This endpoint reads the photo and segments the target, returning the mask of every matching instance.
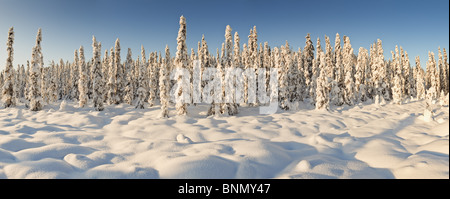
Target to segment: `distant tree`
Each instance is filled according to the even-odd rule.
[[[58,75],[57,74],[57,67],[54,62],[55,61],[52,61],[49,70],[51,74],[50,77],[49,87],[48,85],[49,101],[52,102],[56,102],[58,98],[58,91],[57,84],[58,78],[57,80]]]
[[[447,60],[448,59],[447,57],[447,53],[445,48],[444,47],[443,52],[444,59],[443,61],[445,73],[444,80],[446,83],[444,85],[444,94],[448,94],[450,90],[449,89],[450,84],[449,79],[450,77],[449,64]]]
[[[415,59],[416,68],[415,66],[416,81],[415,79],[416,85],[417,95],[417,99],[425,99],[425,94],[426,92],[425,87],[424,72],[420,64],[420,60],[419,56],[416,56]]]
[[[438,59],[439,79],[440,87],[439,85],[440,91],[443,91],[443,94],[446,95],[448,91],[447,90],[448,84],[447,86],[448,76],[446,68],[446,63],[445,65],[444,60],[441,51],[440,47],[439,46]],[[445,49],[444,48],[445,57],[446,55]]]

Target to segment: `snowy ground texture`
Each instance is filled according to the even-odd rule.
[[[317,110],[305,105],[298,111],[282,111],[269,115],[259,115],[259,108],[241,107],[238,116],[220,117],[205,117],[208,105],[190,106],[188,116],[174,116],[174,109],[169,119],[156,118],[160,111],[159,105],[145,109],[136,109],[128,105],[107,106],[104,112],[94,111],[90,108],[78,108],[75,102],[61,102],[57,104],[44,106],[44,110],[36,112],[29,111],[22,104],[14,108],[0,109],[0,178],[266,178],[449,178],[449,108],[434,104],[434,119],[428,122],[423,116],[425,101],[415,101],[400,105],[389,104],[381,106],[373,104],[340,107],[330,112]]]

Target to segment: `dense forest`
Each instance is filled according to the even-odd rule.
[[[371,102],[379,104],[390,102],[398,104],[405,103],[412,99],[440,100],[448,105],[449,91],[449,68],[446,49],[438,49],[438,58],[436,62],[434,52],[429,52],[425,71],[421,66],[419,57],[415,57],[415,64],[411,64],[407,51],[400,46],[391,51],[392,57],[385,58],[381,39],[370,45],[370,49],[360,48],[355,53],[349,37],[336,34],[333,47],[329,37],[325,35],[325,48],[319,37],[315,43],[307,34],[304,49],[293,50],[287,41],[283,46],[271,48],[267,42],[259,43],[256,26],[250,29],[247,43],[241,45],[240,35],[227,25],[221,50],[210,52],[204,35],[198,43],[197,49],[191,48],[190,53],[186,44],[186,19],[181,15],[175,57],[170,55],[168,45],[163,55],[160,51],[147,54],[143,45],[138,59],[132,59],[132,51],[128,48],[126,60],[121,60],[121,53],[120,39],[116,40],[114,47],[104,50],[102,55],[102,45],[93,35],[92,42],[93,55],[91,60],[86,60],[83,46],[74,51],[74,61],[52,61],[50,65],[44,66],[41,44],[42,40],[42,30],[38,30],[35,45],[32,50],[32,56],[26,65],[13,66],[14,48],[14,31],[12,27],[8,31],[6,67],[0,76],[1,105],[6,108],[22,103],[32,111],[42,110],[44,105],[61,100],[69,100],[78,101],[80,107],[91,106],[98,111],[102,111],[105,104],[115,104],[126,103],[141,109],[160,103],[162,109],[161,117],[168,117],[168,107],[175,106],[178,115],[186,115],[188,107],[203,103],[211,104],[208,115],[220,114],[231,115],[237,114],[242,106],[265,106],[276,101],[282,110],[295,110],[300,102],[310,103],[320,110],[345,105],[352,106],[361,102]]]

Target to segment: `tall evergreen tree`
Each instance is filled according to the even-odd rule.
[[[320,70],[320,74],[316,81],[317,81],[316,96],[316,104],[315,102],[316,109],[324,109],[328,110],[329,108],[329,93],[327,87],[328,82],[327,71],[325,70],[326,66],[326,56],[324,52],[320,52],[318,55],[320,66],[319,65]]]
[[[159,73],[160,73],[159,78],[160,94],[161,108],[161,112],[160,117],[164,117],[168,118],[169,116],[168,106],[169,106],[169,73],[168,69],[170,64],[170,53],[168,45],[166,45],[165,52],[165,58],[162,63]]]
[[[128,48],[128,50],[125,65],[124,63],[125,77],[124,100],[127,104],[132,105],[134,98],[134,79],[135,81],[134,75],[135,75],[133,62],[132,57],[132,52],[130,48]]]
[[[353,53],[353,49],[351,46],[349,37],[345,36],[344,37],[344,42],[343,57],[344,55],[343,61],[345,73],[344,82],[345,80],[345,86],[344,99],[345,103],[349,105],[353,105],[355,100],[355,94],[354,90],[355,86],[353,77],[354,75],[353,68],[354,68],[352,59]]]
[[[305,79],[306,89],[310,97],[312,98],[311,94],[312,84],[313,68],[314,52],[314,48],[313,43],[311,40],[311,39],[309,32],[305,38],[306,38],[305,46],[303,52],[303,62]]]
[[[100,52],[101,54],[101,43],[97,43],[95,36],[93,36],[93,44],[92,42],[93,51],[92,70],[93,76],[92,85],[93,83],[92,89],[93,87],[92,94],[93,98],[94,108],[97,111],[102,111],[104,110],[103,103],[103,96],[104,91],[103,89],[104,85],[102,76],[101,65]]]
[[[430,95],[431,97],[431,99],[437,99],[438,95],[438,88],[437,84],[438,84],[437,78],[438,80],[437,74],[438,74],[436,70],[436,64],[433,51],[428,53],[429,58],[428,59],[426,68],[429,69],[429,70],[426,75],[429,76],[430,84],[426,91],[427,91],[427,96]]]
[[[79,98],[79,107],[85,107],[88,101],[88,86],[86,66],[84,54],[84,50],[83,46],[80,46],[79,51],[79,59],[77,64],[78,68],[79,76],[80,77],[78,82]]]
[[[187,58],[186,33],[186,20],[184,16],[180,16],[180,23],[179,21],[180,26],[177,39],[177,50],[175,60],[175,66],[178,70],[182,70],[187,68],[187,64],[188,58]],[[188,93],[182,93],[187,90],[184,87],[188,85],[188,83],[183,81],[183,79],[187,79],[182,76],[178,76],[177,79],[178,84],[177,85],[179,86],[177,90],[176,97],[176,105],[177,115],[186,115],[187,113],[187,105],[184,99],[183,99],[185,95],[188,95]]]
[[[366,101],[367,99],[367,94],[365,82],[364,80],[365,76],[365,71],[367,63],[367,50],[362,47],[359,48],[359,49],[356,67],[355,70],[355,92],[357,97],[357,101]]]
[[[443,58],[444,60],[443,61],[445,73],[444,80],[446,83],[444,85],[444,94],[446,94],[447,95],[450,91],[449,89],[450,83],[449,81],[450,77],[449,64],[447,60],[448,60],[447,55],[446,49],[444,47],[443,49],[443,54],[444,58]]]
[[[222,111],[224,114],[231,115],[236,115],[238,112],[238,108],[236,103],[235,102],[235,84],[234,75],[232,74],[234,71],[235,64],[233,60],[233,40],[231,31],[232,31],[231,27],[228,25],[226,26],[225,35],[225,53],[224,62],[225,72],[226,74],[224,80],[224,85],[225,97],[224,102],[222,106]]]
[[[416,55],[415,60],[416,68],[415,66],[416,81],[417,99],[425,99],[425,93],[426,93],[424,76],[424,72],[421,66],[419,56],[417,56]]]
[[[2,81],[3,85],[2,90],[2,98],[3,106],[6,107],[10,107],[15,106],[16,100],[14,94],[14,88],[13,67],[13,57],[14,51],[13,47],[14,39],[14,31],[12,26],[9,30],[8,35],[7,44],[6,42],[7,50],[7,55],[6,66],[4,72],[4,80]]]
[[[33,49],[31,61],[30,76],[29,75],[31,87],[30,88],[30,110],[34,111],[38,111],[42,109],[43,107],[43,101],[41,95],[40,83],[41,73],[42,64],[41,57],[42,51],[41,53],[41,48],[42,34],[41,29],[39,29],[37,35],[36,39],[36,43]]]

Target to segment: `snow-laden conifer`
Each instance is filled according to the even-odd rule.
[[[41,75],[42,62],[41,59],[41,48],[42,34],[41,29],[39,29],[37,34],[35,46],[33,48],[31,60],[30,72],[29,76],[30,80],[30,104],[29,106],[31,111],[38,111],[42,109],[43,107],[43,101],[41,95],[40,83]]]
[[[126,56],[126,61],[124,64],[125,73],[125,77],[124,102],[130,105],[132,105],[134,98],[134,83],[135,79],[134,74],[135,76],[134,67],[134,66],[132,58],[132,52],[130,48],[128,48],[127,57]]]
[[[164,117],[168,118],[169,116],[168,106],[169,106],[169,73],[168,69],[170,64],[170,54],[168,45],[166,45],[165,52],[165,58],[162,63],[159,73],[159,88],[160,92],[161,110],[160,117]]]
[[[353,105],[355,100],[355,94],[354,90],[355,86],[353,77],[354,75],[353,68],[354,68],[352,59],[353,53],[353,49],[351,46],[349,37],[345,36],[344,37],[344,41],[343,58],[343,62],[345,74],[344,80],[345,82],[345,86],[344,99],[345,103],[349,105]]]
[[[94,107],[94,109],[98,111],[102,111],[104,110],[103,103],[104,90],[103,89],[104,85],[102,76],[101,65],[100,52],[101,54],[101,43],[97,43],[95,36],[93,36],[93,41],[92,45],[93,49],[92,68],[93,78],[92,82],[93,84],[92,88],[93,88],[92,92]]]
[[[4,72],[4,77],[3,75],[4,80],[2,81],[3,85],[2,90],[2,99],[3,105],[4,107],[8,107],[15,106],[16,100],[14,94],[14,88],[13,67],[13,59],[14,51],[13,47],[14,39],[14,31],[13,27],[11,27],[8,33],[8,37],[6,45],[7,49],[7,55],[6,66]]]
[[[324,52],[320,52],[318,55],[320,66],[319,64],[320,73],[319,77],[316,79],[317,83],[316,92],[316,97],[315,102],[316,109],[324,109],[328,110],[329,108],[329,93],[327,88],[328,82],[327,71],[325,70],[326,66],[326,56]]]
[[[181,16],[179,21],[180,27],[178,32],[177,41],[177,49],[174,66],[179,70],[187,69],[188,62],[187,64],[188,59],[186,41],[186,20],[184,16]],[[183,81],[183,79],[186,79],[182,75],[177,77],[177,85],[180,87],[177,89],[176,98],[176,105],[177,115],[186,115],[187,113],[187,105],[184,99],[184,95],[188,95],[188,93],[182,93],[187,90],[183,87],[189,86],[187,82]]]
[[[78,82],[79,98],[79,107],[85,107],[88,101],[88,86],[86,66],[84,54],[84,50],[83,46],[80,46],[79,51],[79,57],[78,64],[77,62],[79,75],[80,78]]]

